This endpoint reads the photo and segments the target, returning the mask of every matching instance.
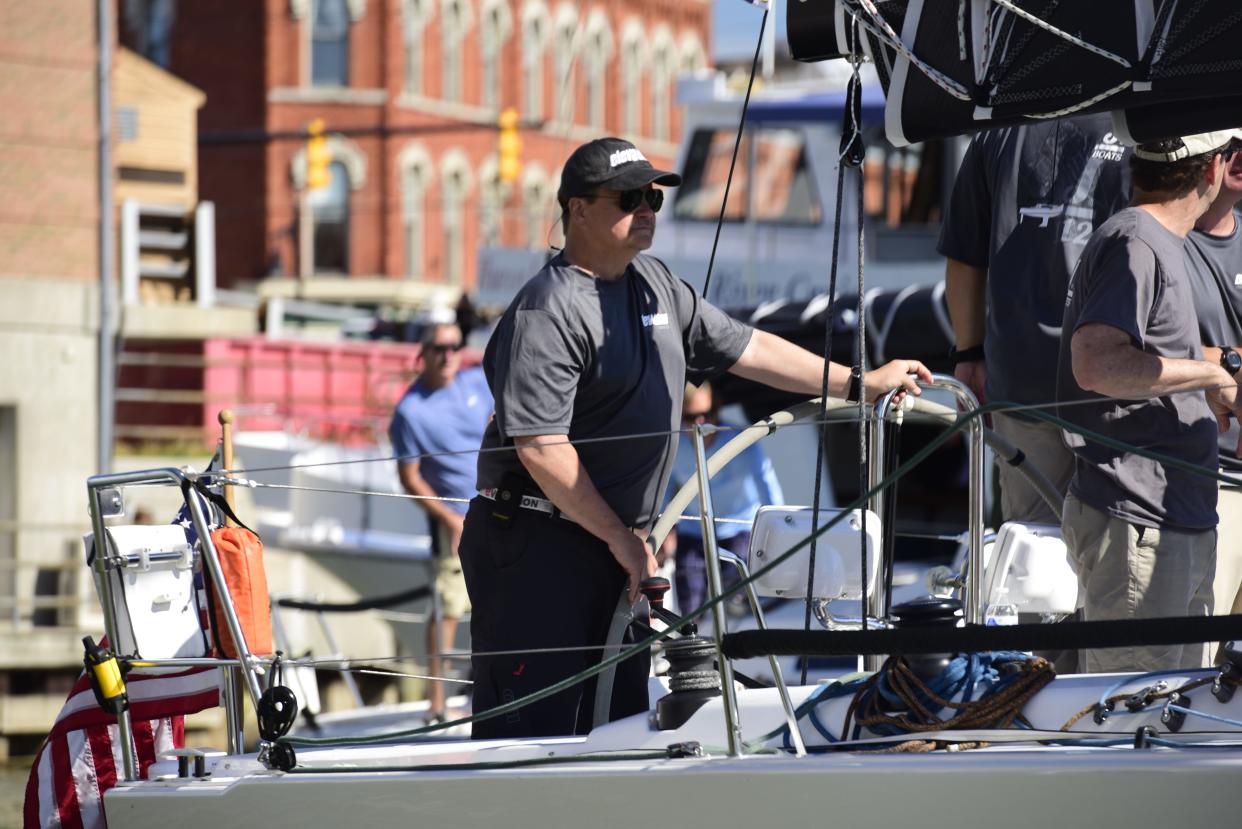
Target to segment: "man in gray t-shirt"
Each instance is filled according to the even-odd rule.
[[[1056,358],[1067,283],[1093,230],[1124,207],[1129,200],[1128,149],[1115,138],[1108,114],[1092,114],[982,132],[970,142],[959,169],[937,248],[946,258],[946,297],[955,332],[954,372],[979,398],[1035,406],[1055,401]],[[1019,413],[997,413],[992,416],[993,428],[1021,449],[1032,463],[1064,494],[1074,467],[1056,426]],[[1057,515],[1016,467],[998,463],[1002,520],[1057,523]]]
[[[651,245],[663,193],[652,185],[677,186],[681,177],[654,168],[630,142],[606,137],[579,147],[565,164],[558,194],[566,237],[565,248],[522,288],[498,324],[485,352],[484,368],[496,402],[496,414],[485,435],[478,470],[479,496],[470,504],[461,545],[461,559],[473,607],[471,631],[474,649],[474,710],[476,714],[529,695],[593,665],[605,640],[612,613],[627,582],[631,602],[637,598],[640,581],[655,574],[657,563],[646,541],[671,471],[686,379],[698,381],[726,371],[794,393],[819,394],[825,360],[784,340],[736,322],[699,297],[658,260],[640,254]],[[472,725],[474,738],[586,733],[592,722],[594,683],[590,681],[538,702]],[[828,388],[832,396],[874,399],[892,389],[918,394],[917,377],[930,382],[930,372],[916,360],[896,360],[866,373],[835,364],[828,365]],[[634,657],[617,666],[610,711],[612,720],[647,710],[647,660]]]
[[[1185,266],[1184,239],[1218,194],[1233,133],[1225,131],[1139,145],[1131,162],[1136,204],[1103,224],[1086,246],[1070,284],[1063,321],[1058,370],[1058,400],[1061,417],[1085,430],[1189,464],[1207,475],[1103,444],[1074,430],[1064,433],[1075,456],[1075,470],[1063,513],[1062,530],[1080,585],[1078,602],[1086,620],[1210,614],[1215,563],[1216,485],[1210,476],[1217,464],[1216,428],[1239,411],[1236,384],[1221,367],[1202,359],[1190,280]],[[1205,647],[1178,645],[1085,651],[1081,663],[1088,672],[1200,667],[1205,661]]]
[[[1242,198],[1242,153],[1238,153],[1227,169],[1219,195],[1188,237],[1186,245],[1187,264],[1191,277],[1201,340],[1206,361],[1218,363],[1237,380],[1242,378],[1242,218],[1234,209]],[[1216,576],[1214,582],[1215,613],[1219,614],[1242,613],[1242,485],[1222,485],[1219,490]],[[1228,431],[1220,435],[1220,466],[1222,472],[1242,476],[1242,462],[1235,452],[1240,436],[1236,421]]]

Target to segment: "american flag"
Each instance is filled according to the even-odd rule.
[[[88,676],[83,671],[73,687],[48,736],[38,752],[26,786],[23,819],[23,829],[106,829],[103,801],[104,792],[115,785],[123,768],[119,731],[115,717],[98,706]],[[184,716],[219,705],[220,672],[217,668],[203,667],[170,673],[144,674],[141,669],[134,669],[126,676],[134,747],[140,779],[160,755],[184,746]],[[182,525],[191,546],[199,540],[184,504],[171,523]],[[205,608],[204,593],[196,575],[201,616]],[[214,514],[196,492],[189,497],[199,497],[209,521],[214,521]],[[208,471],[216,466],[214,457]]]

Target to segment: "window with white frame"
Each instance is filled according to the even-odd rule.
[[[441,10],[442,52],[443,56],[441,97],[447,101],[460,101],[462,97],[462,56],[463,42],[471,24],[470,8],[466,0],[443,0]]]
[[[479,171],[479,230],[480,234],[479,245],[483,247],[498,246],[501,241],[503,214],[507,187],[500,177],[496,155],[490,155],[482,164]]]
[[[607,19],[602,12],[595,10],[590,16],[587,27],[584,57],[587,85],[588,122],[590,126],[600,129],[605,127],[607,95],[607,68],[612,56],[612,35]]]
[[[313,260],[315,273],[349,273],[349,263],[350,178],[346,165],[339,161],[330,164],[331,179],[327,186],[311,191],[308,198],[313,226]]]
[[[443,260],[443,277],[445,282],[451,285],[462,285],[464,279],[465,230],[465,207],[470,183],[468,162],[460,152],[454,152],[445,158],[441,170],[441,210],[444,247]]]
[[[405,273],[412,278],[422,278],[426,272],[426,221],[427,191],[430,185],[432,173],[430,160],[421,146],[415,144],[406,148],[398,157],[398,166],[401,188],[402,219],[406,258]]]
[[[630,19],[625,25],[622,36],[621,59],[622,94],[622,131],[627,134],[636,135],[641,134],[641,111],[642,95],[641,84],[645,59],[644,34],[641,24],[636,19]]]
[[[653,38],[651,50],[650,70],[651,100],[651,122],[650,135],[661,140],[668,140],[670,136],[671,89],[676,68],[676,59],[675,48],[671,34],[666,27],[660,27]]]
[[[349,86],[349,44],[350,14],[346,0],[314,0],[311,22],[311,81],[313,86]]]
[[[687,33],[682,36],[679,48],[678,68],[683,73],[697,75],[707,68],[708,63],[706,51],[699,37],[693,33]]]
[[[402,30],[405,49],[405,65],[404,86],[406,93],[424,95],[424,65],[425,55],[423,47],[426,26],[429,22],[434,10],[433,0],[402,0]]]
[[[539,250],[548,247],[548,233],[552,221],[551,208],[554,198],[550,181],[540,165],[533,162],[523,171],[522,184],[522,203],[526,226],[526,245],[533,250]]]
[[[523,6],[522,17],[522,49],[523,83],[522,108],[526,118],[530,120],[541,120],[544,116],[544,67],[549,25],[547,6],[540,0],[530,0]]]
[[[578,45],[576,12],[571,4],[563,4],[558,10],[555,27],[555,76],[554,83],[555,97],[554,110],[557,120],[563,123],[572,123],[575,117],[576,103],[576,86],[574,82],[574,67],[576,60],[576,50]]]
[[[504,46],[512,32],[512,19],[507,0],[485,0],[481,15],[482,85],[480,100],[482,106],[494,112],[499,111],[501,99],[501,66]]]

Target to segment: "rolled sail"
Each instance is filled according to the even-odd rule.
[[[1229,0],[953,0],[808,0],[788,3],[787,28],[791,52],[797,60],[812,61],[862,56],[875,62],[886,94],[886,134],[895,145],[1081,112],[1116,111],[1121,133],[1148,140],[1242,124],[1242,110],[1237,104],[1242,83],[1242,2]]]

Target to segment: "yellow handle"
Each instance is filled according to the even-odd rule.
[[[93,672],[102,696],[108,700],[114,700],[126,694],[126,688],[118,660],[114,656],[102,662],[96,663],[91,666]]]

